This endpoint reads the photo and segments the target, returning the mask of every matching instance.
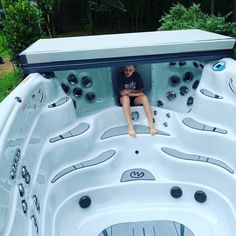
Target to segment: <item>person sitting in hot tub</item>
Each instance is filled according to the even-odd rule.
[[[132,121],[131,116],[130,106],[137,105],[143,105],[149,124],[151,136],[157,134],[157,130],[153,122],[152,112],[151,107],[149,101],[147,97],[144,93],[144,89],[143,80],[140,75],[136,71],[136,66],[134,65],[129,65],[124,68],[124,70],[119,74],[118,79],[118,88],[120,96],[119,100],[123,107],[124,114],[128,124],[128,134],[133,137],[137,136],[136,135],[136,132],[133,125]]]

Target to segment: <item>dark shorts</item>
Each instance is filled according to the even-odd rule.
[[[132,96],[131,98],[130,96],[130,106],[135,106],[135,103],[134,103],[136,96]],[[120,102],[120,96],[118,99],[118,103],[121,107],[122,105]]]

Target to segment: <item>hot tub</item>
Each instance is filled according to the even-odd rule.
[[[231,58],[236,39],[198,30],[155,32],[38,40],[20,55],[25,72],[29,74],[21,83],[0,105],[0,235],[5,236],[23,235],[28,236],[125,236],[155,236],[159,235],[182,236],[204,236],[208,235],[221,236],[234,236],[236,231],[235,200],[235,172],[236,166],[234,150],[236,142],[235,120],[236,88],[236,62]],[[151,137],[146,116],[141,106],[131,107],[133,122],[138,135],[134,139],[127,134],[127,126],[122,108],[117,102],[117,75],[126,64],[136,64],[138,71],[144,79],[145,94],[149,97],[158,134]]]

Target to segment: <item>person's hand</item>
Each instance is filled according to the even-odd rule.
[[[135,92],[131,92],[127,95],[129,96],[133,96],[137,97],[135,96],[141,96],[145,94],[142,92],[137,92],[139,93]]]
[[[121,97],[122,96],[125,96],[129,94],[130,92],[131,91],[126,89],[120,92]]]

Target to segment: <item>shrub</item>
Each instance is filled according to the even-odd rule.
[[[11,57],[16,58],[17,55],[27,47],[35,41],[40,38],[41,34],[40,26],[41,18],[41,13],[39,9],[28,0],[19,0],[8,3],[6,9],[6,19],[4,23],[3,31],[6,38],[6,45],[9,51]]]
[[[209,15],[201,11],[200,4],[194,4],[188,8],[180,4],[176,4],[170,9],[169,13],[163,16],[160,21],[162,25],[158,30],[167,30],[190,29],[200,29],[225,35],[235,36],[235,24],[230,22],[226,21],[229,15],[223,16],[219,16]]]

